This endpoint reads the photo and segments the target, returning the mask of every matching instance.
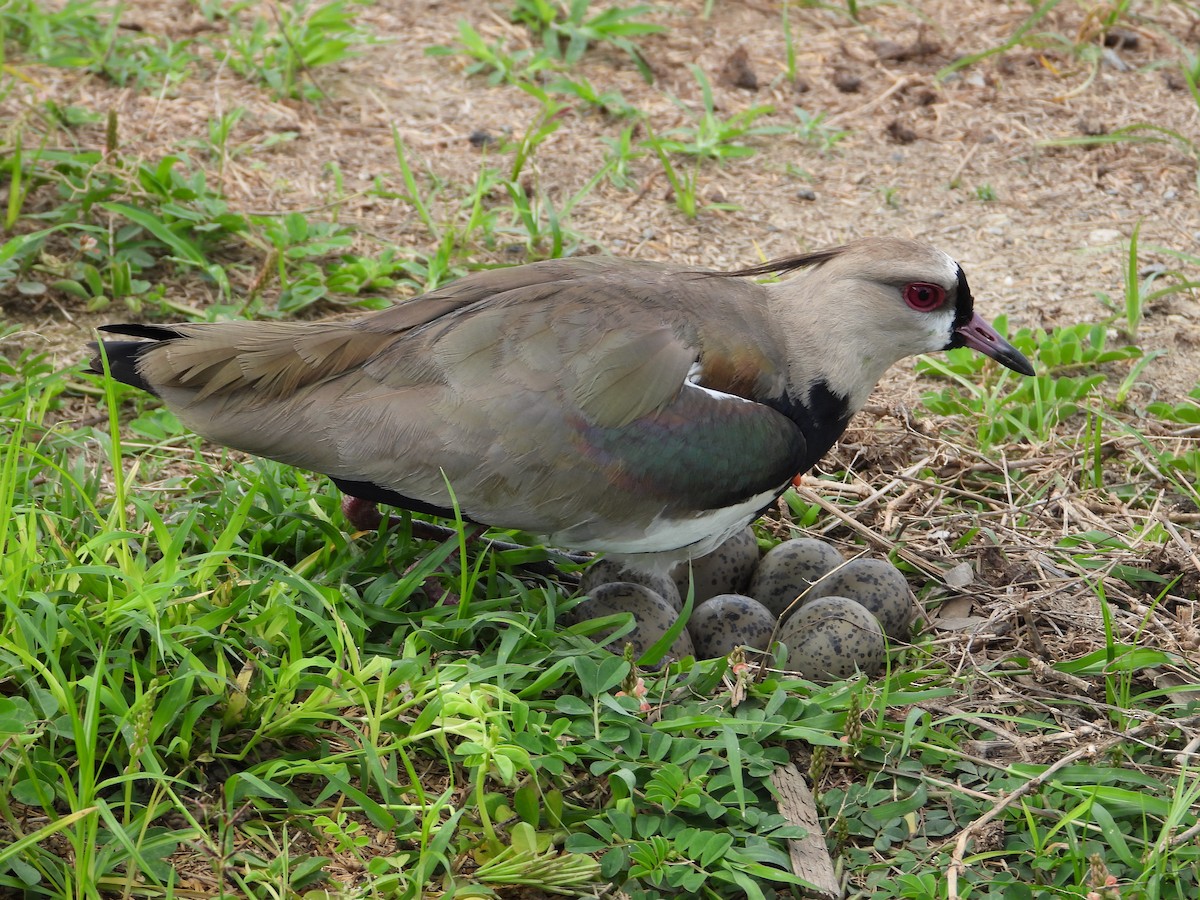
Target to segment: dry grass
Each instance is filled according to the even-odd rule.
[[[759,140],[752,160],[701,169],[699,196],[737,208],[684,219],[672,203],[662,171],[651,155],[630,162],[637,190],[621,190],[605,179],[572,212],[571,226],[588,239],[584,250],[727,267],[867,234],[899,234],[928,240],[950,251],[964,266],[988,316],[1007,312],[1010,327],[1050,329],[1109,317],[1095,295],[1123,294],[1123,243],[1140,221],[1144,265],[1177,263],[1163,248],[1195,254],[1200,238],[1195,159],[1173,144],[1116,143],[1095,148],[1047,147],[1046,142],[1149,122],[1185,135],[1200,135],[1200,112],[1176,72],[1180,45],[1195,44],[1197,22],[1184,3],[1147,4],[1125,27],[1138,44],[1089,58],[1101,8],[1088,3],[1062,2],[1037,27],[1039,46],[1022,44],[940,81],[936,73],[960,56],[1002,45],[1022,22],[1027,6],[956,0],[866,9],[861,24],[835,12],[793,8],[798,79],[783,76],[787,56],[776,3],[677,0],[654,15],[669,28],[640,41],[657,80],[646,86],[628,61],[614,50],[588,54],[578,72],[613,89],[653,120],[657,133],[686,124],[699,90],[687,68],[693,61],[712,76],[718,111],[730,113],[753,103],[774,103],[773,124],[793,121],[792,106],[827,114],[826,122],[850,133],[829,153],[790,137]],[[811,531],[906,562],[929,621],[912,653],[930,668],[963,678],[963,696],[914,704],[937,719],[967,724],[989,735],[961,748],[963,759],[1001,769],[1012,762],[1053,763],[1018,792],[980,795],[992,806],[949,841],[957,874],[968,842],[989,840],[989,827],[1062,766],[1126,753],[1126,765],[1146,765],[1160,781],[1194,770],[1200,752],[1200,719],[1133,712],[1113,692],[1162,690],[1181,703],[1200,701],[1200,513],[1192,497],[1157,471],[1146,444],[1163,453],[1196,449],[1196,429],[1118,411],[1137,430],[1107,432],[1100,447],[1106,481],[1088,483],[1096,447],[1088,447],[1081,416],[1041,444],[1021,441],[982,451],[949,430],[962,424],[914,413],[929,382],[910,373],[894,373],[822,467],[832,480],[810,480],[798,492],[821,511]],[[486,37],[521,46],[528,34],[502,15],[503,6],[462,0],[383,0],[359,15],[381,43],[351,62],[311,73],[325,96],[318,104],[274,98],[218,63],[205,41],[221,39],[222,21],[207,22],[191,3],[147,0],[126,11],[122,26],[181,40],[194,39],[200,57],[192,76],[162,92],[125,88],[80,71],[18,62],[0,99],[8,131],[96,149],[104,144],[104,124],[49,130],[41,111],[44,102],[117,113],[121,152],[129,159],[154,160],[187,147],[214,186],[239,211],[274,215],[294,210],[354,227],[356,251],[376,254],[384,245],[430,253],[433,239],[403,198],[375,190],[377,183],[398,189],[393,127],[425,181],[446,184],[437,215],[451,216],[486,154],[468,139],[474,132],[519,135],[530,125],[537,106],[513,87],[465,77],[461,57],[427,57],[425,48],[450,42],[464,16]],[[1200,305],[1193,293],[1170,294],[1146,310],[1138,344],[1163,353],[1141,375],[1125,409],[1178,401],[1200,380]],[[562,126],[537,150],[526,179],[561,203],[605,163],[605,138],[624,125],[580,106],[561,115]],[[20,342],[43,345],[62,364],[76,360],[93,327],[113,318],[52,291],[38,298],[4,297],[5,316],[23,325]],[[1098,664],[1073,672],[1054,666],[1125,643],[1169,655],[1162,664],[1125,675]],[[271,257],[252,242],[228,249],[225,263],[235,290],[263,287],[272,297]],[[204,896],[218,888],[201,850],[176,857],[182,887]],[[199,310],[215,301],[212,284],[160,271],[176,303]],[[222,155],[203,150],[209,121],[237,107],[246,110]],[[739,47],[761,85],[755,93],[721,82],[718,75]],[[477,265],[521,261],[505,240],[470,248]],[[1124,545],[1073,549],[1063,540],[1090,532],[1126,537]],[[45,211],[60,200],[48,186],[30,195],[27,212]],[[1031,714],[1052,718],[1058,730],[1005,724]],[[349,855],[339,859],[339,875],[352,884],[363,875]],[[763,525],[782,536],[792,527],[785,511]],[[1130,747],[1153,748],[1154,763],[1129,762]],[[1134,568],[1169,581],[1168,588],[1129,578]],[[831,788],[850,775],[830,768],[816,788]],[[1173,727],[1186,737],[1170,749],[1155,739]],[[384,834],[372,835],[379,854],[396,850]],[[82,421],[96,410],[79,402],[67,408]],[[330,853],[329,847],[293,845],[290,852]],[[1114,364],[1111,382],[1119,383],[1128,363]],[[1195,826],[1170,839],[1195,840]],[[71,254],[67,240],[46,252]]]

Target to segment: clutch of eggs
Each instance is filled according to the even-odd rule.
[[[848,561],[830,544],[806,537],[782,542],[759,558],[757,539],[748,526],[708,555],[677,566],[670,578],[650,578],[601,559],[584,573],[579,591],[588,596],[570,611],[569,620],[576,622],[621,612],[633,614],[634,628],[622,640],[632,644],[638,656],[651,646],[675,623],[689,589],[693,592],[694,607],[686,628],[673,643],[669,656],[677,659],[691,654],[703,659],[725,656],[739,646],[767,652],[772,634],[787,647],[786,666],[808,680],[827,683],[861,672],[872,676],[883,669],[888,640],[906,639],[913,620],[914,602],[904,575],[886,560],[859,557]]]

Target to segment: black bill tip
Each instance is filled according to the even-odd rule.
[[[1025,356],[1006,340],[983,318],[978,313],[974,313],[968,322],[955,329],[955,335],[951,345],[955,347],[962,346],[969,347],[995,360],[1004,366],[1022,375],[1031,376],[1035,374],[1034,368]]]

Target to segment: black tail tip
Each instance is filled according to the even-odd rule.
[[[162,342],[179,337],[178,332],[162,326],[131,324],[101,326],[100,330],[104,332],[151,339],[134,341],[98,341],[89,343],[89,349],[92,353],[89,363],[89,370],[96,374],[104,374],[106,360],[108,373],[116,380],[155,395],[159,394],[139,372],[138,363],[141,355]]]

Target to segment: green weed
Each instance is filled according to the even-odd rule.
[[[546,89],[550,92],[573,96],[606,115],[616,118],[626,118],[639,115],[639,111],[628,103],[620,92],[614,89],[600,91],[590,81],[582,76],[575,78],[565,76],[549,84]]]
[[[1024,20],[1007,40],[1002,43],[979,52],[960,57],[938,71],[936,77],[939,81],[959,70],[973,65],[985,59],[1004,53],[1023,42],[1035,26],[1048,15],[1062,0],[1045,0],[1037,4],[1028,17]]]
[[[196,59],[189,49],[190,41],[173,42],[163,37],[121,29],[122,4],[103,3],[98,0],[68,0],[58,8],[33,0],[7,0],[0,8],[0,46],[10,42],[31,58],[50,66],[82,69],[99,74],[118,84],[157,88],[176,84],[186,77]]]
[[[1059,147],[1083,146],[1088,147],[1113,144],[1140,143],[1166,144],[1174,147],[1182,154],[1190,158],[1196,169],[1195,179],[1197,189],[1200,193],[1200,143],[1177,131],[1163,126],[1151,123],[1134,123],[1101,135],[1087,135],[1055,139],[1039,142],[1039,146]]]
[[[391,249],[374,258],[349,253],[354,238],[346,228],[294,214],[282,217],[248,216],[234,211],[187,156],[167,156],[155,162],[135,162],[116,152],[23,151],[19,144],[8,162],[9,176],[18,189],[10,193],[13,221],[37,227],[16,235],[0,246],[0,283],[29,296],[55,291],[84,301],[91,310],[118,303],[135,312],[158,309],[191,316],[200,312],[170,298],[162,278],[166,274],[198,273],[218,294],[206,314],[241,313],[255,307],[266,282],[261,276],[238,308],[229,304],[234,292],[227,258],[236,250],[254,247],[269,259],[280,290],[274,314],[295,312],[320,301],[375,309],[388,302],[376,295],[394,288],[406,274],[408,262]],[[51,190],[57,197],[43,212],[30,209],[31,192],[42,203]]]
[[[1032,883],[1074,896],[1090,890],[1088,856],[1099,852],[1109,873],[1172,898],[1195,895],[1196,849],[1172,838],[1195,825],[1195,777],[1168,765],[1186,729],[1186,699],[1162,695],[1145,677],[1174,658],[1116,635],[1097,652],[1053,664],[1062,675],[1104,684],[1115,721],[1142,721],[1152,712],[1155,732],[1114,733],[1092,763],[1062,766],[983,759],[962,749],[984,736],[980,713],[958,715],[953,706],[972,682],[909,649],[885,677],[817,687],[772,671],[743,681],[734,700],[727,661],[685,661],[644,673],[556,620],[570,600],[557,584],[516,573],[509,557],[453,539],[441,545],[414,541],[404,524],[384,535],[349,536],[341,528],[336,494],[303,472],[274,464],[205,453],[169,414],[107,381],[102,390],[28,350],[0,362],[7,391],[0,393],[0,658],[14,689],[0,700],[0,823],[15,839],[0,851],[0,888],[58,895],[138,880],[170,890],[173,853],[204,851],[217,878],[248,894],[328,889],[334,866],[354,859],[372,890],[481,892],[534,883],[563,892],[615,885],[634,899],[666,896],[759,897],[804,886],[791,871],[786,842],[803,832],[776,811],[772,781],[799,741],[813,749],[812,776],[825,827],[866,895],[907,896],[920,885],[943,896],[954,834],[1013,791],[1036,783],[1036,801],[1008,807],[1001,855],[973,857],[959,879],[960,892],[994,897]],[[1046,740],[1070,734],[1061,723],[1092,712],[1093,699],[1062,695],[1053,705],[996,715],[997,725]],[[67,394],[102,395],[109,417],[97,428],[56,419]],[[1109,535],[1076,534],[1055,551],[1085,564],[1117,547]],[[1018,656],[990,676],[1015,688],[1030,672]],[[658,711],[649,719],[624,686],[640,676]],[[363,838],[384,830],[399,843],[390,855],[372,854]],[[1097,359],[1065,339],[1053,339],[1060,359]],[[290,838],[301,832],[325,850],[315,854]]]
[[[724,121],[716,113],[711,85],[706,75],[697,65],[691,63],[690,68],[700,88],[702,109],[694,112],[677,100],[677,104],[693,117],[692,124],[669,130],[655,141],[655,150],[703,159],[722,160],[752,156],[757,152],[755,148],[744,143],[744,139],[759,136],[787,134],[791,130],[784,126],[753,124],[760,118],[773,112],[771,105],[760,105],[741,110]]]
[[[605,163],[605,171],[610,182],[619,190],[632,190],[636,185],[636,179],[629,164],[643,154],[634,147],[633,136],[637,125],[628,125],[615,137],[602,137],[601,140],[610,148]]]
[[[900,209],[902,205],[898,188],[890,186],[884,186],[877,189],[885,205],[890,209],[896,210]]]
[[[643,142],[643,146],[648,146],[653,150],[661,165],[671,187],[676,206],[687,218],[694,218],[699,212],[697,201],[698,176],[700,163],[699,159],[693,160],[689,169],[685,171],[678,169],[672,161],[665,141],[657,137],[647,123],[648,138]]]
[[[359,0],[335,0],[320,4],[305,0],[292,4],[282,4],[272,7],[270,16],[257,15],[248,27],[243,27],[239,18],[231,18],[227,45],[214,45],[213,50],[220,53],[234,71],[251,81],[264,84],[278,97],[298,98],[314,101],[326,96],[316,79],[315,69],[332,65],[357,56],[363,47],[375,42],[370,32],[356,23],[354,9]]]
[[[1059,424],[1074,415],[1094,399],[1107,378],[1098,366],[1142,357],[1141,351],[1131,346],[1109,348],[1105,325],[1082,324],[1049,332],[1022,329],[1010,339],[1033,363],[1038,374],[1030,378],[1018,378],[968,349],[953,350],[939,358],[923,357],[917,363],[917,372],[954,381],[956,386],[922,396],[922,404],[938,415],[962,415],[975,424],[975,439],[983,451],[1015,439],[1039,443],[1049,439]],[[997,317],[996,327],[1004,333],[1004,317]]]
[[[261,233],[270,246],[269,259],[274,260],[279,289],[273,315],[290,315],[323,300],[335,304],[347,303],[361,309],[381,309],[393,303],[387,295],[398,283],[396,277],[405,271],[404,263],[393,250],[387,250],[378,258],[367,258],[348,253],[355,238],[350,230],[335,223],[311,221],[299,213],[290,213],[278,218],[255,217],[255,223],[261,226]],[[261,290],[265,283],[261,278],[256,286]],[[250,305],[254,299],[252,295],[245,301]],[[349,297],[357,298],[352,301],[341,300]]]
[[[832,151],[836,146],[851,133],[847,130],[837,129],[826,122],[826,116],[825,112],[810,113],[799,107],[794,107],[793,112],[798,122],[796,132],[803,142],[816,146],[823,155]]]
[[[553,0],[516,0],[510,14],[513,21],[526,25],[541,45],[513,51],[500,39],[489,43],[466,19],[458,22],[458,47],[440,45],[426,49],[428,55],[447,56],[462,53],[474,60],[468,67],[467,73],[487,75],[489,83],[534,84],[540,73],[550,70],[564,72],[573,67],[591,46],[607,44],[621,50],[632,60],[648,84],[653,80],[652,72],[633,38],[662,31],[664,27],[639,20],[652,9],[648,6],[611,7],[589,16],[590,0],[569,0],[565,5]],[[556,82],[554,89],[574,94],[594,105],[621,110],[625,104],[616,92],[598,93],[586,79],[565,78]]]
[[[1134,228],[1129,240],[1125,267],[1124,294],[1122,302],[1117,302],[1101,291],[1096,294],[1103,305],[1114,313],[1114,322],[1128,341],[1136,341],[1139,328],[1148,306],[1155,301],[1172,294],[1193,291],[1200,287],[1200,282],[1188,280],[1182,273],[1153,268],[1143,277],[1139,260],[1139,237],[1141,226],[1140,220]],[[1158,288],[1153,287],[1158,280],[1171,277],[1175,278],[1175,283]]]
[[[1151,402],[1147,408],[1148,412],[1162,420],[1187,425],[1200,425],[1200,385],[1197,385],[1182,402],[1176,404],[1160,401]]]
[[[146,303],[169,305],[158,286],[143,275],[162,262],[201,271],[223,292],[229,292],[226,270],[209,256],[224,242],[245,229],[245,219],[229,211],[224,201],[207,186],[205,176],[182,157],[168,156],[153,164],[125,160],[120,154],[85,151],[75,153],[40,148],[39,152],[13,154],[14,182],[25,185],[24,206],[9,208],[40,228],[11,238],[3,251],[13,277],[28,285],[37,283],[84,299],[95,309],[117,300],[136,310]],[[57,193],[57,203],[42,213],[29,210],[29,192],[48,190]],[[70,253],[51,255],[40,252],[46,241],[70,237]]]
[[[432,254],[421,254],[404,265],[414,281],[429,290],[446,279],[464,271],[464,259],[478,248],[523,250],[527,259],[555,258],[573,253],[587,239],[570,226],[570,213],[610,171],[610,166],[603,167],[559,205],[531,179],[526,178],[526,168],[541,144],[559,128],[561,106],[536,87],[527,85],[528,92],[544,101],[526,131],[512,146],[513,160],[507,174],[484,161],[471,188],[451,196],[445,185],[434,182],[429,188],[421,185],[408,160],[407,151],[397,131],[392,134],[404,190],[402,196],[410,203],[437,247]],[[498,196],[508,196],[509,206],[497,201]],[[438,207],[445,210],[440,217],[433,214]],[[526,186],[528,180],[535,183],[532,189]]]
[[[599,44],[608,44],[622,51],[632,60],[645,81],[651,84],[654,75],[633,38],[662,32],[665,27],[639,20],[652,11],[652,7],[640,4],[628,8],[613,6],[590,15],[591,0],[515,0],[510,16],[513,21],[523,23],[541,40],[546,55],[559,68],[568,69],[580,60],[589,47]]]
[[[458,47],[439,45],[427,48],[426,54],[432,56],[450,56],[462,53],[475,60],[467,68],[467,75],[486,75],[489,83],[494,84],[506,83],[519,84],[524,82],[532,83],[537,73],[553,67],[553,60],[543,52],[532,48],[510,52],[502,41],[487,42],[468,21],[462,20],[458,24]]]

